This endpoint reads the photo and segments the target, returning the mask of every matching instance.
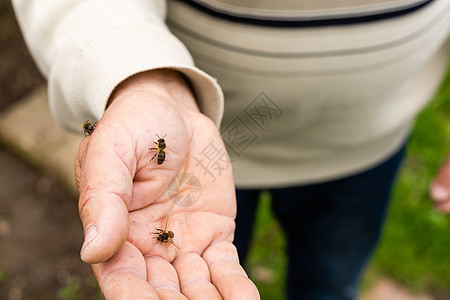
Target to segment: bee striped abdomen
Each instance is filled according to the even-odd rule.
[[[160,165],[164,162],[166,157],[166,153],[163,151],[159,151],[161,152],[158,152],[157,160],[157,164]]]
[[[169,234],[165,232],[163,232],[159,234],[157,238],[157,240],[163,243],[167,243],[169,239]]]

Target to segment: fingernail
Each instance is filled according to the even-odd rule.
[[[81,257],[84,261],[83,257],[84,257],[86,247],[94,240],[97,235],[97,229],[95,225],[91,225],[86,229],[85,234],[85,240],[82,247],[81,252]]]
[[[443,201],[447,200],[450,194],[448,189],[444,186],[440,184],[436,183],[435,185],[434,183],[431,189],[431,194],[432,198],[436,201]]]

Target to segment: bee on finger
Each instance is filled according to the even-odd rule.
[[[173,245],[179,250],[181,249],[173,242],[174,234],[172,231],[168,230],[167,229],[169,223],[169,216],[166,221],[166,224],[164,229],[165,230],[154,227],[157,231],[151,233],[157,235],[153,237],[155,239],[156,237],[157,241],[156,240],[155,245],[160,242],[160,243],[165,244],[169,242]]]
[[[83,123],[82,127],[85,137],[88,135],[91,135],[96,127],[97,123],[97,122],[87,120]]]
[[[164,139],[167,134],[162,138],[157,135],[158,139],[158,141],[153,143],[157,144],[156,145],[156,147],[148,148],[150,150],[156,150],[157,152],[155,153],[150,161],[152,161],[157,155],[157,164],[159,165],[163,164],[166,159],[166,147],[168,150],[168,148]]]

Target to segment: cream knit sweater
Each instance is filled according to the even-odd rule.
[[[222,119],[221,132],[232,159],[237,187],[275,187],[314,182],[337,178],[369,168],[387,158],[405,142],[415,116],[431,98],[446,71],[447,47],[450,24],[450,0],[327,0],[323,1],[223,0],[166,1],[154,0],[27,0],[13,0],[15,10],[29,47],[41,71],[48,78],[50,107],[54,116],[64,127],[78,130],[85,119],[100,119],[109,95],[120,82],[138,72],[158,68],[172,68],[185,74],[191,82],[201,110],[219,125]]]

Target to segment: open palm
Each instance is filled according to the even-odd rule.
[[[219,133],[212,121],[198,112],[176,106],[165,95],[136,91],[116,98],[106,111],[92,135],[83,140],[78,152],[75,169],[80,196],[80,215],[85,228],[85,243],[82,250],[83,261],[91,263],[103,293],[107,299],[257,299],[260,295],[239,264],[236,250],[232,243],[234,228],[235,206],[234,187],[230,163]],[[158,166],[157,159],[151,160],[157,151],[148,149],[158,146],[154,142],[164,136],[167,145],[165,162]],[[156,228],[173,232],[173,239],[159,242]]]

